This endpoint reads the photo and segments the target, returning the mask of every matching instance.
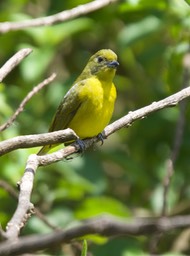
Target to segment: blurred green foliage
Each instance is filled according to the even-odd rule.
[[[52,117],[58,105],[67,90],[86,63],[90,55],[102,48],[112,48],[118,55],[120,64],[115,81],[119,93],[113,118],[115,120],[131,111],[163,98],[189,85],[189,81],[184,81],[183,57],[189,52],[189,40],[190,12],[189,1],[177,0],[159,0],[155,1],[143,0],[123,0],[82,17],[50,27],[31,28],[2,34],[0,42],[0,67],[16,52],[23,47],[29,47],[33,49],[33,53],[8,75],[0,85],[0,124],[4,123],[31,89],[53,72],[57,73],[57,79],[37,95],[32,98],[14,124],[0,135],[3,140],[19,135],[47,132]],[[139,216],[159,216],[163,203],[163,179],[166,174],[166,160],[170,157],[175,137],[176,125],[180,114],[179,107],[162,110],[134,123],[130,128],[121,130],[110,137],[102,147],[98,146],[81,156],[69,161],[64,161],[38,170],[35,180],[32,198],[32,202],[41,210],[51,223],[61,228],[65,228],[82,219],[97,216],[105,213],[128,219]],[[190,174],[189,170],[190,162],[189,154],[190,146],[190,110],[188,104],[185,111],[186,122],[179,154],[175,166],[175,171],[168,196],[169,214],[190,214],[190,188],[189,183]],[[0,2],[0,21],[15,21],[50,15],[90,1],[83,0],[67,1],[34,1],[24,0],[20,1],[9,0]],[[101,246],[97,241],[87,249],[94,255],[102,256],[109,255],[115,256],[122,255],[148,255],[151,237],[127,237],[104,242]],[[15,151],[0,158],[1,172],[1,179],[14,186],[22,175],[26,160],[29,154],[38,152],[36,148]],[[185,255],[190,254],[190,246],[181,248],[176,245],[183,233],[175,232],[164,235],[159,244],[158,253],[164,255]],[[15,210],[16,202],[4,189],[0,187],[0,197],[1,201],[0,214],[1,225],[4,228]],[[50,229],[40,220],[33,215],[22,233],[25,234],[50,232]],[[62,247],[48,252],[46,254],[59,255],[68,255]]]

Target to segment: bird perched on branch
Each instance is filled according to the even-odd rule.
[[[112,117],[116,96],[116,91],[113,80],[117,68],[119,64],[117,60],[117,56],[111,49],[102,49],[95,53],[90,59],[82,72],[73,85],[64,97],[57,110],[50,126],[49,132],[70,128],[78,135],[80,139],[88,138],[96,136],[101,133]],[[57,145],[47,145],[41,148],[37,155],[46,154],[49,150]]]

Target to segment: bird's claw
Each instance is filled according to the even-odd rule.
[[[78,143],[79,149],[79,153],[84,153],[84,152],[86,148],[85,144],[82,140],[78,139],[76,141],[77,145]]]
[[[100,132],[97,136],[97,137],[100,141],[101,143],[101,147],[103,145],[104,141],[106,138],[105,134],[104,133],[103,131],[101,134]]]

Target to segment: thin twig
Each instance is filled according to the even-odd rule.
[[[75,227],[64,230],[54,232],[49,234],[44,234],[36,235],[20,238],[15,242],[15,240],[11,240],[0,243],[0,255],[19,255],[30,252],[33,252],[54,246],[63,243],[68,243],[75,239],[86,235],[93,234],[97,234],[108,237],[124,236],[135,235],[135,236],[150,235],[156,231],[163,232],[170,232],[168,231],[184,228],[190,227],[190,215],[184,216],[169,217],[159,218],[138,218],[127,222],[105,215],[106,216],[90,219]]]
[[[72,9],[60,12],[60,13],[46,17],[39,18],[28,20],[17,22],[4,22],[0,23],[0,33],[6,33],[10,31],[18,30],[31,27],[35,27],[52,25],[58,23],[68,20],[70,20],[79,16],[87,14],[94,11],[102,8],[108,5],[117,1],[119,0],[96,0],[89,3],[82,5],[80,5]]]
[[[14,189],[10,184],[3,180],[0,180],[0,187],[4,189],[5,191],[9,193],[9,195],[13,197],[14,199],[18,200],[18,190]],[[34,212],[37,217],[42,221],[50,228],[53,230],[58,230],[59,228],[51,223],[49,221],[46,217],[38,208],[34,207]]]
[[[178,122],[177,122],[175,134],[174,139],[173,149],[172,149],[170,158],[167,161],[166,172],[166,176],[165,176],[163,181],[164,187],[163,199],[162,216],[166,216],[167,214],[167,197],[172,177],[173,177],[174,171],[174,166],[178,156],[180,149],[182,141],[184,131],[185,123],[185,113],[187,102],[185,99],[184,101],[180,102],[179,107],[180,110]],[[187,53],[184,57],[183,65],[184,67],[184,72],[183,76],[182,89],[183,89],[189,86],[190,78],[190,53]]]
[[[0,68],[0,82],[4,81],[3,80],[7,75],[9,73],[26,57],[32,52],[32,49],[28,48],[24,48],[26,49],[22,49],[19,51],[6,62],[3,66],[3,67]]]
[[[18,199],[18,191],[15,190],[10,184],[3,180],[0,180],[0,187],[3,188],[7,193],[8,191],[8,194],[12,196],[14,199]]]
[[[172,149],[170,157],[167,159],[166,164],[166,174],[163,180],[163,203],[161,215],[162,217],[167,216],[168,204],[167,205],[168,194],[170,187],[171,181],[174,174],[174,169],[175,163],[179,154],[184,132],[185,122],[185,112],[187,104],[187,100],[185,100],[179,103],[179,118],[177,122],[174,138],[173,148]],[[184,61],[183,65],[184,67],[184,71],[183,80],[181,88],[183,89],[189,86],[190,76],[190,55],[188,52],[184,57]],[[151,254],[155,255],[156,251],[157,253],[158,244],[163,234],[162,232],[156,233],[152,235],[152,239],[150,241],[150,250]]]
[[[50,228],[55,231],[59,230],[61,229],[57,226],[51,223],[43,213],[36,207],[34,207],[34,214],[42,221]]]
[[[52,75],[36,86],[30,91],[20,104],[19,106],[13,115],[9,119],[6,123],[0,126],[0,131],[2,131],[6,129],[14,122],[17,117],[24,109],[24,107],[29,100],[36,94],[45,86],[52,82],[55,79],[56,75],[54,72]]]

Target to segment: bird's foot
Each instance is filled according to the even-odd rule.
[[[79,147],[79,151],[78,152],[83,154],[86,148],[85,143],[84,144],[83,140],[77,139],[76,142],[77,143]]]
[[[104,142],[104,140],[108,137],[106,137],[104,132],[100,133],[97,135],[97,137],[100,141],[102,146]]]

